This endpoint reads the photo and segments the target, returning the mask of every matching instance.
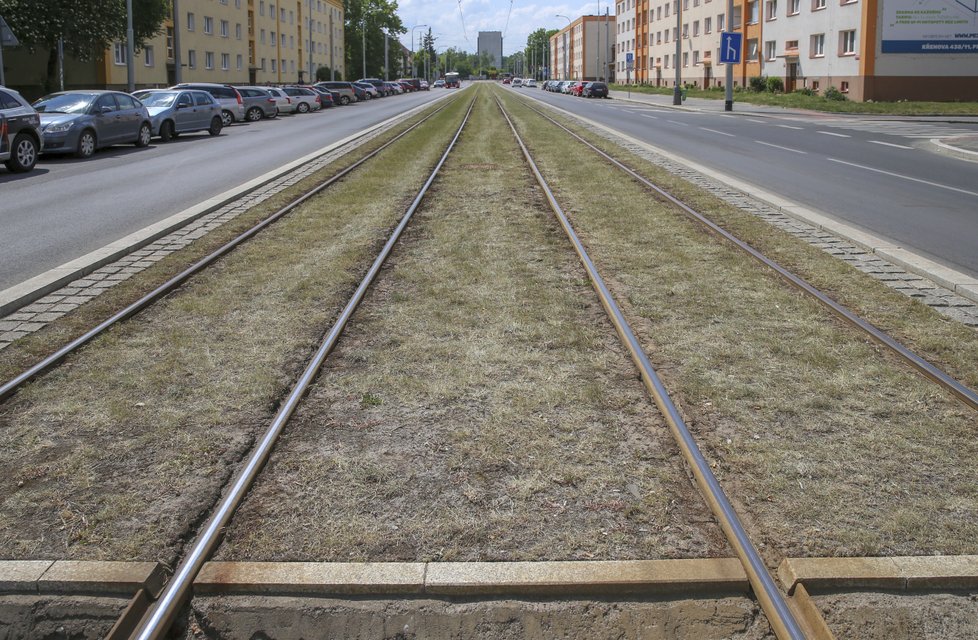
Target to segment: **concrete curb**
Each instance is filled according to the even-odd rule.
[[[222,207],[248,193],[283,176],[293,170],[321,156],[326,155],[364,135],[413,116],[420,111],[445,98],[441,96],[431,101],[364,129],[289,163],[172,215],[87,254],[63,264],[0,292],[0,317],[5,316],[80,277],[88,274],[166,235],[190,222]]]
[[[166,574],[162,565],[155,562],[143,562],[46,560],[42,561],[0,561],[0,593],[61,594],[122,595],[130,597],[142,588],[154,598],[160,593],[166,581]]]
[[[712,559],[613,561],[515,562],[347,563],[207,562],[193,584],[196,594],[309,595],[417,595],[462,596],[619,595],[631,593],[647,595],[744,594],[749,593],[749,583],[738,558]]]
[[[800,583],[810,592],[831,589],[880,589],[906,591],[933,589],[978,589],[978,556],[941,556],[825,558],[786,558],[778,568],[778,577],[791,595]]]
[[[844,239],[873,253],[912,273],[922,276],[973,302],[978,302],[978,279],[940,264],[903,247],[897,242],[871,234],[847,223],[839,221],[756,186],[631,137],[613,128],[594,122],[587,122],[592,126],[624,139],[636,145],[713,179],[762,202],[789,216]],[[566,117],[580,120],[578,116],[559,107],[537,100],[542,104],[561,113]]]

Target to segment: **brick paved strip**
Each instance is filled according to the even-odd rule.
[[[46,561],[0,561],[0,593],[116,595],[131,596],[140,589],[144,589],[155,598],[165,583],[165,571],[161,564],[154,562],[80,561]]]
[[[927,556],[828,558],[791,558],[783,560],[778,570],[779,579],[791,594],[798,584],[803,584],[808,591],[832,589],[882,589],[906,591],[928,589],[978,589],[978,555],[960,556]]]
[[[335,563],[211,562],[205,564],[194,585],[195,592],[202,594],[260,594],[369,595],[420,594],[450,596],[605,595],[628,593],[672,595],[687,595],[695,593],[746,593],[750,586],[737,558],[717,559],[648,560],[634,561],[492,562],[372,563]]]

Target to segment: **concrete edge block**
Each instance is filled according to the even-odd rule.
[[[96,561],[59,560],[52,563],[37,581],[38,593],[85,593],[103,595],[123,595],[130,597],[142,588],[154,595],[158,594],[165,581],[165,571],[159,563],[151,562]]]
[[[906,591],[910,590],[965,589],[978,587],[978,556],[925,556],[826,558],[790,558],[783,560],[778,569],[779,578],[790,595],[799,584],[803,584],[809,592],[833,589],[880,589]]]
[[[0,564],[0,593],[21,593],[26,592],[37,593],[37,582],[53,563],[53,561],[45,560],[2,560]]]
[[[307,562],[219,562],[206,562],[194,583],[194,592],[201,594],[227,594],[231,593],[268,594],[338,595],[406,595],[422,593],[424,585],[425,563],[329,563]]]
[[[488,562],[450,563],[429,563],[424,590],[427,594],[451,596],[492,595],[612,595],[630,594],[683,595],[710,593],[745,593],[750,589],[747,577],[739,560],[735,558],[713,559],[614,561],[573,561],[494,563]]]

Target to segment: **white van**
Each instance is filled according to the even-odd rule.
[[[520,78],[513,78],[512,83],[512,87],[521,87],[522,85],[522,79]]]

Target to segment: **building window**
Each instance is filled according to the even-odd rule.
[[[260,29],[260,43],[262,44],[266,44],[266,33],[264,29]]]
[[[771,61],[776,60],[776,41],[767,41],[765,44],[765,56],[766,60]]]
[[[243,58],[242,54],[237,54],[236,59],[236,69],[240,71],[243,67]]]
[[[694,50],[693,55],[693,62],[694,66],[700,64],[700,54],[699,50]]]
[[[222,53],[221,56],[221,68],[225,71],[229,70],[230,66],[230,54]]]
[[[712,18],[707,16],[704,20],[704,34],[710,34],[712,30]]]
[[[271,72],[274,73],[276,72],[277,63],[276,59],[272,59],[271,62]]]
[[[264,0],[260,0],[259,5],[259,15],[264,17],[265,13],[265,4]],[[264,69],[264,64],[262,68]]]
[[[171,60],[174,59],[174,53],[173,44],[174,32],[173,27],[166,27],[166,53],[167,59]]]
[[[825,9],[826,7],[826,0],[813,0],[812,9],[813,11]]]
[[[700,23],[698,20],[693,22],[693,36],[696,37],[700,35]]]
[[[785,46],[786,52],[793,52],[797,54],[799,43],[797,40],[787,40]]]
[[[747,40],[747,54],[746,59],[750,62],[757,62],[759,54],[758,45],[758,39],[754,38]]]
[[[719,14],[716,21],[717,23],[717,31],[722,32],[724,31],[725,21],[725,14]]]
[[[127,65],[127,47],[125,43],[120,42],[116,42],[113,47],[114,55],[114,63],[117,65]]]
[[[813,80],[812,83],[811,87],[814,91],[818,91],[820,87],[820,84],[818,80]]]
[[[840,84],[840,92],[843,93],[848,93],[849,91],[849,82],[847,81],[841,81]]]
[[[688,23],[684,23],[682,26],[682,37],[685,39],[689,38]]]
[[[220,20],[220,37],[228,38],[230,34],[229,22],[225,20]]]
[[[187,17],[187,31],[192,33],[195,29],[195,16],[193,12],[188,12]]]
[[[810,57],[824,57],[824,41],[825,37],[824,34],[815,34],[811,36],[811,48]]]
[[[265,58],[261,58],[260,61],[260,70],[265,71],[266,65],[266,60]]]
[[[788,0],[788,15],[799,15],[800,11],[801,0]]]
[[[241,40],[242,38],[242,25],[239,23],[236,24],[235,35],[237,40]]]
[[[152,46],[145,46],[144,49],[144,65],[147,67],[151,67],[155,66],[155,59],[154,50]]]
[[[844,56],[849,55],[854,55],[856,50],[856,33],[854,29],[840,32],[840,54]]]
[[[214,69],[214,53],[207,51],[205,54],[205,69]]]
[[[750,0],[747,5],[748,24],[756,24],[759,20],[759,0]]]
[[[203,30],[204,34],[213,34],[213,17],[204,16],[204,23]]]
[[[189,69],[195,69],[197,65],[196,56],[196,51],[192,49],[188,51],[188,55],[187,62]]]
[[[766,20],[773,20],[777,18],[778,9],[777,4],[777,0],[768,0],[766,6]]]

